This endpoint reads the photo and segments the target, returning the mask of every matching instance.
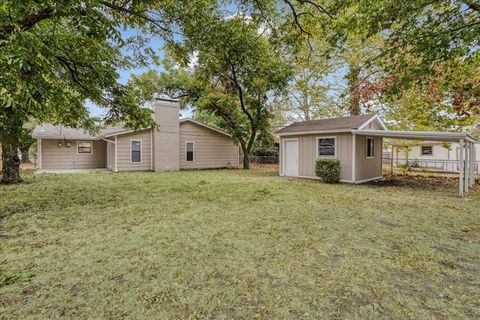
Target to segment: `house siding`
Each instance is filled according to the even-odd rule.
[[[380,177],[382,176],[382,151],[383,141],[382,137],[375,137],[375,152],[373,158],[366,158],[366,140],[368,136],[360,135],[356,135],[356,171],[355,169],[356,177],[355,181],[358,181]]]
[[[319,134],[305,135],[282,137],[281,142],[281,147],[282,149],[284,140],[293,139],[298,139],[299,156],[298,159],[298,168],[299,176],[306,177],[317,178],[315,171],[315,165],[317,158],[316,154],[317,148],[316,142],[318,137],[327,137],[336,136],[336,158],[340,160],[341,170],[341,179],[345,181],[352,181],[352,135],[349,133],[332,133],[330,134]]]
[[[117,171],[146,171],[151,170],[151,130],[149,129],[138,132],[120,135],[117,136]],[[130,146],[131,140],[142,140],[141,161],[140,163],[131,163]]]
[[[181,169],[221,168],[230,167],[238,167],[239,163],[239,148],[233,142],[232,138],[220,133],[189,121],[180,122],[180,153],[179,160]],[[185,144],[187,141],[194,142],[194,162],[186,162],[186,153]]]
[[[93,154],[77,154],[77,144],[78,140],[67,140],[71,143],[71,147],[67,148],[64,140],[42,139],[41,142],[41,163],[42,169],[91,169],[106,168],[106,142],[97,140],[93,141]],[[62,143],[62,147],[58,147],[58,143]],[[80,140],[81,141],[89,141],[87,140]]]

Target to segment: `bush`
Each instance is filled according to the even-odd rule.
[[[315,172],[317,176],[321,178],[324,182],[329,183],[338,183],[340,179],[340,161],[336,159],[320,159],[316,161],[316,165]]]

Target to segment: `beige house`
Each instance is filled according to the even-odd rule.
[[[382,178],[382,152],[383,138],[379,136],[373,136],[353,134],[351,130],[386,130],[385,126],[377,115],[360,115],[355,116],[330,119],[314,120],[294,123],[281,129],[275,133],[280,139],[280,175],[307,178],[318,178],[315,174],[315,164],[317,159],[324,158],[339,159],[341,168],[341,182],[359,183]]]
[[[148,129],[136,131],[120,127],[109,127],[103,130],[96,136],[92,136],[83,130],[47,124],[35,127],[32,136],[37,139],[38,149],[37,167],[41,170],[103,169],[111,170],[115,172],[126,171],[155,171],[189,169],[224,168],[239,166],[239,149],[234,143],[230,135],[217,129],[191,119],[179,119],[179,106],[177,100],[164,98],[156,98],[153,104],[155,120],[159,126],[157,130]]]

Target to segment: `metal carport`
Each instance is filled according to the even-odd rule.
[[[352,130],[352,135],[377,136],[386,138],[415,140],[423,140],[447,142],[458,142],[460,147],[459,186],[459,196],[463,197],[468,190],[475,185],[475,180],[474,169],[475,159],[474,144],[476,139],[466,133],[460,132],[439,132],[417,131],[401,131],[379,130]]]

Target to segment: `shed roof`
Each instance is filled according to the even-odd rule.
[[[293,123],[275,132],[275,134],[282,134],[303,133],[334,130],[346,130],[346,131],[360,128],[364,124],[372,118],[377,116],[373,114],[369,114],[367,115],[360,115],[327,119],[314,120],[298,122]]]

